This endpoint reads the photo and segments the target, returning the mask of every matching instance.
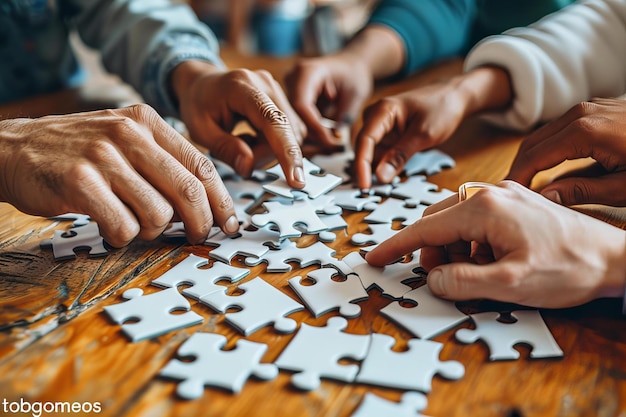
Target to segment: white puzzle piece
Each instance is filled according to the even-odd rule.
[[[315,207],[306,200],[296,200],[290,205],[285,205],[275,201],[271,201],[263,203],[263,207],[268,211],[266,213],[256,214],[251,217],[252,224],[258,227],[263,227],[270,224],[276,225],[279,231],[280,239],[292,237],[298,237],[302,235],[302,231],[297,229],[294,225],[302,225],[307,233],[318,233],[326,230],[326,225],[320,218],[317,213]]]
[[[363,400],[355,412],[350,417],[428,417],[418,413],[426,408],[427,404],[426,396],[417,392],[407,392],[403,394],[399,403],[387,400],[371,393],[367,392]]]
[[[256,266],[262,263],[267,263],[266,271],[273,273],[286,272],[291,271],[292,267],[288,262],[297,262],[303,268],[316,264],[323,266],[321,267],[331,266],[346,275],[353,270],[341,260],[334,257],[336,251],[320,241],[306,247],[297,247],[296,243],[286,239],[277,250],[270,250],[259,257],[249,257],[245,259],[246,266]]]
[[[391,350],[396,343],[394,338],[388,335],[375,333],[371,335],[371,341],[369,350],[363,362],[355,382],[370,384],[384,387],[408,390],[418,390],[426,393],[430,392],[432,379],[436,373],[450,380],[459,380],[464,374],[464,366],[458,361],[439,361],[439,355],[444,344],[428,340],[412,339],[407,342],[409,349],[404,352],[396,352]]]
[[[182,238],[186,238],[186,234],[183,221],[179,221],[177,222],[173,222],[169,224],[167,228],[163,231],[162,235],[167,238],[173,238],[171,239]],[[221,232],[221,228],[214,226],[210,230],[207,239],[209,239],[214,236]]]
[[[473,343],[480,339],[486,343],[490,352],[489,360],[514,360],[519,358],[519,352],[513,348],[516,344],[523,343],[530,345],[532,349],[530,353],[530,358],[541,358],[562,357],[563,353],[537,310],[521,310],[510,313],[512,317],[518,321],[514,323],[505,323],[498,321],[501,313],[495,312],[486,312],[470,315],[476,325],[476,329],[459,329],[455,334],[456,339],[463,343]]]
[[[347,276],[343,281],[336,281],[332,278],[338,275],[336,270],[332,268],[322,268],[308,273],[308,277],[314,281],[312,285],[302,285],[300,276],[289,279],[289,285],[305,304],[311,313],[317,318],[333,310],[338,310],[341,315],[345,317],[351,318],[359,316],[361,312],[361,307],[355,303],[368,299],[368,295],[361,284],[360,280],[354,275]]]
[[[90,257],[104,256],[108,254],[108,250],[106,249],[104,239],[100,236],[98,225],[94,222],[90,222],[89,224],[64,231],[56,230],[52,238],[42,240],[39,246],[43,249],[47,249],[52,248],[55,260],[59,260],[72,259],[76,257],[75,250],[88,250]]]
[[[427,284],[406,293],[403,297],[403,300],[410,300],[417,305],[410,307],[405,307],[401,304],[402,300],[391,303],[380,310],[380,313],[406,329],[415,336],[424,339],[429,339],[461,323],[469,318],[469,317],[457,309],[454,302],[445,300],[435,296],[429,290]]]
[[[453,158],[437,149],[431,149],[414,154],[406,163],[404,169],[405,174],[408,176],[424,172],[428,176],[436,174],[440,172],[445,168],[451,168],[455,167],[455,162]]]
[[[335,316],[330,318],[324,327],[312,326],[302,322],[300,329],[275,362],[280,369],[298,372],[292,376],[291,382],[294,386],[302,390],[308,391],[317,389],[321,383],[320,378],[328,378],[345,382],[353,382],[359,368],[357,364],[339,364],[338,361],[343,358],[347,358],[355,360],[361,360],[366,356],[370,339],[369,335],[348,334],[342,331],[347,327],[347,321],[342,317]]]
[[[339,152],[328,155],[319,154],[312,157],[311,162],[323,170],[323,172],[328,173],[341,178],[343,184],[351,179],[350,173],[348,173],[351,163],[354,159],[354,153],[350,151],[346,151],[344,152]]]
[[[56,216],[50,217],[49,220],[73,220],[72,228],[84,226],[90,223],[91,218],[89,215],[77,213],[67,213]]]
[[[414,256],[411,262],[390,264],[384,267],[374,267],[368,264],[362,256],[357,252],[351,252],[343,258],[343,261],[352,269],[353,273],[357,274],[364,288],[369,290],[375,287],[380,289],[385,296],[395,299],[400,299],[405,294],[412,289],[407,283],[413,282],[422,279],[414,270],[420,267],[419,262],[419,256]]]
[[[318,239],[323,242],[334,242],[338,236],[334,232],[347,229],[348,225],[347,223],[341,214],[332,214],[330,215],[320,215],[320,220],[322,220],[326,226],[327,230],[318,233]]]
[[[267,350],[267,345],[238,339],[235,349],[229,350],[222,350],[227,341],[225,335],[209,333],[195,333],[178,348],[177,355],[182,358],[193,356],[195,359],[191,362],[173,359],[160,371],[160,376],[177,380],[182,380],[177,387],[177,394],[182,398],[188,400],[196,399],[201,397],[206,386],[223,388],[238,394],[242,389],[247,379],[252,375],[263,380],[272,380],[278,375],[278,368],[272,364],[259,362]]]
[[[230,296],[222,292],[214,292],[202,297],[201,301],[222,314],[231,307],[238,307],[242,310],[225,314],[225,320],[236,328],[246,336],[248,336],[263,327],[272,324],[275,330],[281,333],[292,333],[297,327],[297,322],[290,318],[284,317],[290,314],[305,309],[302,305],[259,277],[240,285],[237,287],[245,292],[239,296]]]
[[[457,193],[447,189],[442,189],[438,191],[438,185],[426,181],[426,176],[414,176],[408,178],[403,182],[397,184],[391,191],[391,196],[402,199],[405,199],[408,205],[416,206],[419,204],[430,205],[435,204]]]
[[[366,210],[370,211],[375,209],[377,204],[382,200],[382,197],[374,194],[372,190],[364,195],[360,190],[348,185],[343,185],[329,192],[330,196],[334,197],[335,204],[345,209],[356,211],[362,211]]]
[[[191,285],[191,287],[183,289],[183,294],[195,299],[199,299],[204,296],[213,292],[220,291],[225,292],[227,288],[216,283],[225,280],[231,283],[237,282],[248,275],[251,272],[247,269],[239,268],[220,262],[214,262],[211,268],[200,269],[207,265],[210,260],[191,254],[171,269],[152,281],[152,284],[165,288],[176,288],[183,284]]]
[[[297,190],[307,193],[309,197],[314,199],[328,192],[338,185],[342,183],[342,179],[334,175],[328,173],[321,176],[313,175],[321,172],[320,168],[305,158],[303,160],[303,167],[306,186],[304,188]],[[264,189],[274,194],[290,198],[293,198],[292,189],[287,183],[283,172],[281,166],[278,164],[266,171],[267,172],[274,175],[279,178],[268,184],[263,185]]]
[[[387,223],[383,223],[381,224],[371,224],[367,226],[372,233],[371,234],[359,233],[354,234],[351,239],[351,242],[358,246],[371,244],[361,249],[364,251],[369,251],[375,248],[379,244],[395,235],[400,230],[395,230],[391,228],[391,224]]]
[[[268,245],[279,245],[280,238],[279,233],[268,228],[261,228],[252,231],[241,228],[239,232],[236,236],[229,236],[220,231],[219,233],[209,238],[205,241],[205,245],[216,247],[208,253],[210,257],[229,264],[232,258],[237,255],[241,255],[259,257],[266,253],[269,249]]]
[[[190,310],[190,302],[178,292],[176,288],[170,288],[146,295],[138,288],[130,288],[123,293],[123,297],[129,301],[104,307],[104,310],[114,322],[122,325],[122,331],[134,342],[156,337],[178,329],[195,325],[203,322],[203,317]],[[138,323],[123,323],[132,319],[138,319]],[[170,314],[174,311],[188,311],[183,314]]]
[[[378,223],[391,223],[395,220],[403,220],[402,225],[405,226],[409,226],[422,217],[427,206],[421,204],[416,206],[407,204],[405,200],[401,200],[393,198],[390,198],[382,203],[377,205],[375,209],[368,215],[364,219],[365,222]]]

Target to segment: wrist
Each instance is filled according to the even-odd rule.
[[[378,25],[369,25],[355,36],[337,55],[350,62],[359,62],[366,67],[374,80],[378,80],[394,76],[400,72],[404,63],[405,55],[404,44],[396,32],[384,26]]]
[[[501,68],[493,66],[486,66],[477,68],[466,73],[453,78],[451,82],[455,84],[456,88],[465,104],[465,118],[479,112],[484,111],[503,110],[510,106],[513,96],[513,90],[510,77],[507,71]]]
[[[207,61],[199,60],[189,60],[181,63],[172,70],[169,77],[169,85],[172,96],[178,103],[182,96],[191,89],[194,82],[198,77],[214,73],[220,73],[224,71],[223,69]]]
[[[19,138],[22,121],[28,119],[10,119],[0,121],[0,202],[11,202],[11,187],[8,185],[14,183],[14,167],[11,166],[11,162],[17,160],[18,156],[16,152],[21,146],[15,142],[22,140]]]

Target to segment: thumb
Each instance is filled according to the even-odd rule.
[[[626,178],[626,172],[621,172],[593,178],[577,177],[564,178],[556,181],[542,189],[541,194],[545,197],[554,202],[568,206],[572,205],[593,203],[614,206],[626,206],[626,198],[623,193],[617,191],[623,189]]]
[[[443,298],[457,301],[484,298],[508,302],[514,301],[512,297],[520,295],[510,290],[511,274],[515,273],[515,269],[507,268],[501,260],[485,265],[478,265],[467,263],[453,263],[440,266],[429,272],[427,279],[428,285],[432,293]],[[504,284],[503,277],[507,277],[508,284]]]

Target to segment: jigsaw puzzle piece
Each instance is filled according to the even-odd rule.
[[[502,315],[497,312],[486,312],[470,315],[476,325],[476,329],[459,329],[455,335],[456,339],[463,343],[473,343],[480,339],[486,343],[490,352],[489,360],[511,360],[518,359],[520,355],[518,351],[513,348],[516,344],[523,343],[530,345],[532,349],[530,353],[530,358],[541,358],[562,357],[563,353],[537,310],[523,310],[511,312],[511,317],[517,321],[513,323],[505,323],[497,320]]]
[[[345,209],[356,211],[362,211],[366,210],[370,211],[375,209],[377,204],[382,200],[382,197],[378,195],[374,195],[374,191],[372,190],[365,194],[361,192],[362,191],[351,186],[341,186],[329,192],[330,196],[334,197],[335,204]]]
[[[391,350],[396,343],[394,338],[388,335],[375,333],[371,335],[371,341],[369,350],[363,362],[355,382],[370,384],[384,387],[408,390],[416,390],[428,393],[431,389],[431,382],[434,375],[438,374],[448,379],[455,380],[460,379],[464,374],[464,366],[458,361],[439,361],[439,355],[444,344],[428,340],[412,339],[407,342],[409,349],[404,352],[396,352]]]
[[[90,223],[91,218],[89,215],[77,213],[67,213],[56,216],[49,217],[50,220],[73,220],[72,228],[84,226]]]
[[[304,225],[307,233],[318,233],[326,230],[326,225],[319,217],[314,206],[310,204],[307,200],[296,200],[290,205],[285,205],[275,201],[271,201],[263,203],[263,207],[268,211],[266,213],[256,214],[251,217],[252,224],[258,227],[263,227],[272,224],[276,225],[279,231],[280,239],[292,237],[298,237],[302,235],[302,231],[297,229],[294,225]]]
[[[357,375],[359,367],[355,364],[344,365],[337,362],[344,357],[355,360],[361,360],[366,356],[370,340],[370,335],[363,335],[349,334],[342,331],[347,327],[346,318],[336,316],[329,319],[326,326],[322,327],[313,326],[302,323],[300,329],[275,362],[280,369],[298,372],[292,376],[291,382],[296,387],[305,391],[318,389],[322,378],[328,378],[345,382],[352,382]]]
[[[173,238],[171,239],[182,238],[186,238],[186,233],[183,221],[176,221],[178,222],[173,222],[169,224],[167,228],[163,231],[162,235],[167,238]],[[206,239],[209,239],[214,236],[221,232],[220,228],[216,226],[212,226]]]
[[[45,249],[52,248],[55,260],[59,260],[72,259],[76,257],[75,250],[88,250],[90,257],[106,256],[108,253],[104,240],[100,235],[98,226],[96,222],[91,222],[86,225],[70,229],[66,231],[54,231],[54,236],[50,239],[44,239],[40,244],[40,248]]]
[[[317,318],[331,311],[338,309],[340,314],[345,317],[351,318],[359,316],[361,312],[361,307],[354,303],[367,299],[368,295],[361,284],[360,280],[355,276],[351,275],[346,277],[341,281],[336,281],[332,278],[338,275],[336,270],[331,268],[322,268],[308,273],[308,277],[314,281],[313,285],[302,285],[300,276],[289,279],[289,286],[294,290],[314,316]]]
[[[349,172],[350,165],[354,158],[354,153],[351,151],[346,151],[344,152],[339,152],[328,155],[316,155],[311,158],[311,162],[323,170],[323,172],[328,173],[341,178],[343,184],[351,179]]]
[[[278,369],[274,364],[259,363],[267,349],[267,345],[238,339],[235,349],[229,350],[222,350],[227,340],[223,335],[210,333],[194,333],[178,350],[177,355],[182,358],[192,356],[196,359],[191,362],[175,359],[171,360],[160,372],[160,376],[182,381],[177,387],[177,393],[182,399],[193,400],[201,397],[205,386],[224,388],[234,393],[239,393],[248,378],[252,375],[263,380],[272,380],[278,375]]]
[[[268,244],[275,246],[279,245],[280,239],[279,233],[268,228],[260,228],[254,231],[246,230],[241,226],[239,233],[233,236],[229,236],[220,231],[219,233],[207,239],[204,244],[215,248],[208,253],[210,257],[229,264],[232,258],[237,255],[260,257],[266,253],[269,249]]]
[[[228,308],[233,307],[241,308],[240,311],[225,314],[225,320],[236,328],[246,336],[248,336],[263,327],[272,324],[275,330],[281,333],[292,333],[297,327],[297,322],[290,318],[284,317],[290,314],[305,309],[302,305],[259,277],[258,277],[237,287],[245,292],[239,296],[230,296],[222,292],[214,292],[202,297],[200,301],[221,313],[225,313]]]
[[[371,245],[360,249],[364,251],[369,251],[375,248],[379,244],[395,235],[400,230],[395,230],[391,228],[391,224],[387,223],[381,224],[370,224],[368,227],[372,234],[358,233],[354,234],[351,239],[351,242],[357,245],[364,245],[371,244]]]
[[[336,251],[321,242],[316,242],[308,247],[297,247],[296,243],[289,240],[285,240],[278,249],[270,250],[260,257],[249,257],[245,259],[246,266],[256,266],[262,263],[267,263],[266,271],[272,273],[289,272],[292,268],[288,262],[298,262],[300,267],[304,268],[316,264],[323,266],[331,266],[346,275],[353,271],[351,268],[341,260],[334,257]]]
[[[406,200],[406,204],[416,206],[420,204],[431,205],[457,193],[447,189],[442,189],[438,191],[438,186],[427,181],[425,176],[414,176],[408,178],[403,182],[397,184],[391,191],[391,196]]]
[[[165,288],[176,288],[183,284],[192,285],[188,288],[185,288],[181,293],[195,299],[199,299],[204,296],[213,292],[219,291],[226,292],[226,287],[217,284],[218,281],[226,280],[231,283],[237,282],[248,275],[251,272],[247,269],[239,268],[220,262],[214,262],[211,268],[200,269],[208,264],[208,259],[191,254],[190,255],[164,274],[152,281],[152,284]]]
[[[403,295],[412,289],[408,283],[423,279],[414,271],[420,267],[419,260],[419,256],[414,256],[412,261],[404,263],[396,263],[388,265],[384,267],[374,267],[368,264],[362,256],[357,252],[351,252],[342,259],[359,278],[364,288],[369,290],[375,287],[381,290],[383,295],[395,299],[401,299]]]
[[[403,301],[410,300],[416,305],[409,307],[404,307],[400,301],[394,302],[381,309],[380,313],[387,317],[421,339],[429,339],[461,323],[470,318],[457,309],[454,302],[448,301],[435,296],[429,291],[427,284],[406,293],[403,297]]]
[[[423,172],[428,176],[436,174],[440,172],[445,168],[451,168],[455,167],[455,162],[453,158],[438,149],[432,149],[420,152],[413,155],[406,163],[404,167],[404,172],[407,176],[411,176]]]
[[[307,193],[309,197],[314,199],[331,190],[335,187],[342,183],[342,179],[329,173],[319,176],[313,174],[319,174],[322,169],[304,157],[303,162],[303,167],[306,186],[304,188],[297,190]],[[263,185],[264,189],[274,194],[289,198],[293,198],[292,189],[287,183],[281,167],[278,164],[265,171],[279,178],[268,184]]]
[[[426,408],[427,404],[426,396],[417,392],[406,392],[402,397],[399,403],[387,400],[368,392],[365,394],[364,399],[351,417],[428,417],[418,413],[422,410]]]
[[[203,322],[203,318],[194,312],[190,311],[190,303],[174,288],[170,288],[147,295],[143,295],[143,290],[136,288],[130,288],[123,293],[123,297],[129,301],[104,307],[104,310],[114,322],[122,325],[122,331],[134,342],[156,337],[178,329],[195,325]],[[185,314],[170,314],[178,310],[186,310]],[[132,319],[138,319],[138,323],[123,323]]]
[[[382,203],[377,205],[375,209],[367,216],[364,219],[365,222],[378,223],[391,223],[395,220],[403,220],[402,225],[407,227],[421,218],[427,206],[421,204],[416,206],[407,203],[406,201],[393,198],[390,198]]]

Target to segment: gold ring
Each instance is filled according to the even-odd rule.
[[[459,202],[463,201],[467,199],[473,195],[481,189],[487,188],[493,186],[493,184],[482,182],[466,182],[459,187],[458,196],[459,194]]]

